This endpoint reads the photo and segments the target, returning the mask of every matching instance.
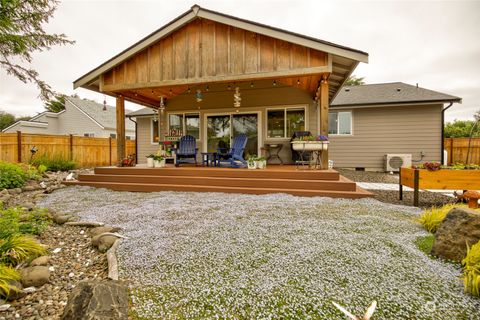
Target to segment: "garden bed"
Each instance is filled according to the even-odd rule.
[[[414,206],[418,206],[419,202],[419,189],[426,189],[451,190],[480,190],[480,170],[456,170],[444,169],[435,171],[431,171],[424,169],[401,168],[400,173],[399,186],[400,200],[403,196],[403,186],[407,186],[414,189]]]

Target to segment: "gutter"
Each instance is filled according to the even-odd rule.
[[[441,164],[443,165],[445,159],[444,154],[444,132],[445,113],[445,111],[449,109],[453,105],[453,101],[451,101],[448,106],[442,109],[441,114]]]
[[[133,120],[132,119],[132,118],[127,116],[127,118],[135,124],[135,156],[135,163],[138,164],[138,143],[137,126],[137,122]]]

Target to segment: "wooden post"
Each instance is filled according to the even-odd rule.
[[[328,132],[329,126],[328,122],[329,102],[329,88],[328,79],[327,75],[323,75],[320,85],[320,97],[318,101],[320,112],[320,135],[328,136]],[[322,168],[328,168],[328,162],[329,158],[328,153],[328,149],[323,151],[322,152]]]
[[[122,161],[125,157],[125,149],[126,151],[125,144],[125,105],[123,96],[118,96],[116,99],[116,121],[117,143],[117,166],[121,166]]]
[[[71,133],[69,136],[69,150],[70,160],[73,161],[73,136]]]
[[[447,163],[449,165],[453,164],[454,163],[453,160],[454,147],[453,146],[454,139],[452,138],[450,138],[450,148],[449,157]]]
[[[110,135],[109,140],[109,164],[111,167],[112,163],[112,138]]]
[[[419,206],[419,171],[420,170],[416,169],[414,171],[414,206],[417,207]]]
[[[20,163],[21,163],[22,159],[22,136],[21,131],[17,131],[17,162]]]
[[[403,200],[403,191],[402,178],[401,171],[402,173],[402,168],[400,168],[399,175],[399,200]]]

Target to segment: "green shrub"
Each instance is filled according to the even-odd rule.
[[[51,218],[48,212],[44,209],[35,208],[33,211],[29,211],[19,208],[12,208],[14,207],[3,210],[0,210],[0,240],[14,234],[31,234],[38,235],[44,232],[44,231],[51,222]]]
[[[418,237],[415,241],[415,243],[420,250],[426,254],[430,256],[433,245],[434,239],[434,235],[430,234],[426,236]]]
[[[20,274],[14,269],[12,267],[1,264],[0,265],[0,297],[7,298],[10,293],[11,289],[10,282],[13,281],[19,281],[20,279]]]
[[[46,167],[46,171],[68,171],[76,168],[76,163],[61,156],[50,158],[46,156],[42,156],[33,160],[31,163],[37,167],[41,166]]]
[[[5,189],[10,189],[14,188],[23,187],[25,183],[28,179],[28,176],[21,166],[16,164],[0,161],[0,189],[7,188]]]
[[[467,253],[466,257],[462,260],[463,270],[463,278],[465,289],[465,291],[470,293],[476,296],[480,296],[480,241],[470,247],[467,246]]]
[[[428,231],[432,233],[436,232],[440,224],[444,219],[450,210],[456,207],[468,208],[467,204],[448,204],[441,207],[433,207],[429,209],[425,209],[420,218],[419,219],[420,224]]]
[[[41,175],[45,173],[48,169],[47,166],[46,166],[42,164],[40,164],[37,169],[39,174]]]
[[[4,239],[0,239],[0,264],[14,266],[20,263],[40,256],[46,252],[45,248],[32,237],[15,234],[11,235]]]

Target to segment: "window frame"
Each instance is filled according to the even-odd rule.
[[[150,117],[150,144],[153,145],[157,145],[160,143],[154,141],[154,120],[156,120],[152,117],[151,119]],[[157,118],[157,122],[160,124],[160,120],[161,119]],[[159,138],[159,142],[160,140],[160,133],[158,131]]]
[[[353,130],[353,111],[351,110],[343,111],[345,110],[331,111],[329,109],[329,115],[332,114],[336,114],[337,118],[337,132],[336,134],[334,134],[328,133],[329,136],[338,137],[347,137],[352,136],[354,135]],[[340,124],[338,120],[338,114],[340,113],[349,113],[350,115],[350,133],[348,134],[344,134],[338,133],[340,130],[339,129]]]
[[[304,110],[305,131],[309,131],[309,127],[308,125],[309,121],[308,114],[308,105],[290,105],[288,106],[275,106],[267,107],[265,111],[265,129],[266,140],[271,141],[288,141],[292,138],[287,136],[287,110]],[[268,137],[268,111],[274,111],[277,110],[284,110],[284,137]]]
[[[182,124],[182,134],[186,135],[186,115],[198,115],[198,119],[199,123],[198,126],[198,130],[199,134],[197,139],[196,137],[196,141],[200,141],[202,136],[201,135],[201,116],[199,112],[177,112],[171,111],[173,112],[168,112],[166,116],[167,128],[167,132],[170,132],[170,123],[169,119],[170,115],[181,115],[182,117],[181,126]]]

